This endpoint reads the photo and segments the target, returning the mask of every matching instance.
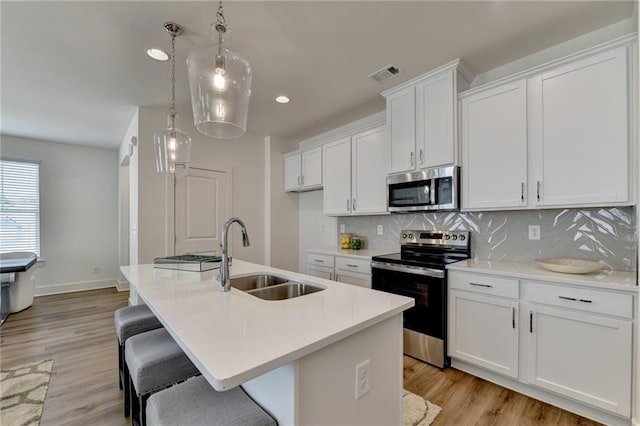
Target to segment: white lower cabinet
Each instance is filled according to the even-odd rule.
[[[319,253],[307,252],[307,274],[331,280],[363,287],[371,288],[371,276],[370,259],[345,256],[321,254]]]
[[[628,424],[631,414],[633,318],[634,295],[552,282],[519,281],[518,277],[493,276],[452,270],[449,274],[448,351],[453,366],[471,366],[475,374],[543,400],[609,424]]]
[[[504,375],[518,378],[518,333],[516,321],[519,302],[495,297],[490,297],[462,291],[451,290],[449,294],[449,356],[458,358]]]

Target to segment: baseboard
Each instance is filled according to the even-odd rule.
[[[130,285],[129,287],[129,282],[127,281],[118,280],[117,283],[116,287],[118,292],[125,291],[129,291]]]
[[[34,291],[34,296],[40,296],[74,292],[92,290],[113,287],[118,287],[118,283],[116,279],[106,279],[102,280],[79,282],[58,284],[40,287],[36,287]]]

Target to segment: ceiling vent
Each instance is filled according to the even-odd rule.
[[[399,68],[394,65],[389,65],[385,67],[376,71],[368,76],[377,82],[381,83],[399,74],[400,72]]]

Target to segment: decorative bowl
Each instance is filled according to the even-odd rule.
[[[539,266],[550,271],[573,274],[586,274],[595,272],[604,269],[607,265],[597,262],[582,259],[568,258],[538,258],[534,260]]]

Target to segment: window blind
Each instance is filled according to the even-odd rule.
[[[35,252],[40,257],[40,220],[39,175],[40,167],[39,163],[2,159],[0,163],[0,253],[19,251]]]

